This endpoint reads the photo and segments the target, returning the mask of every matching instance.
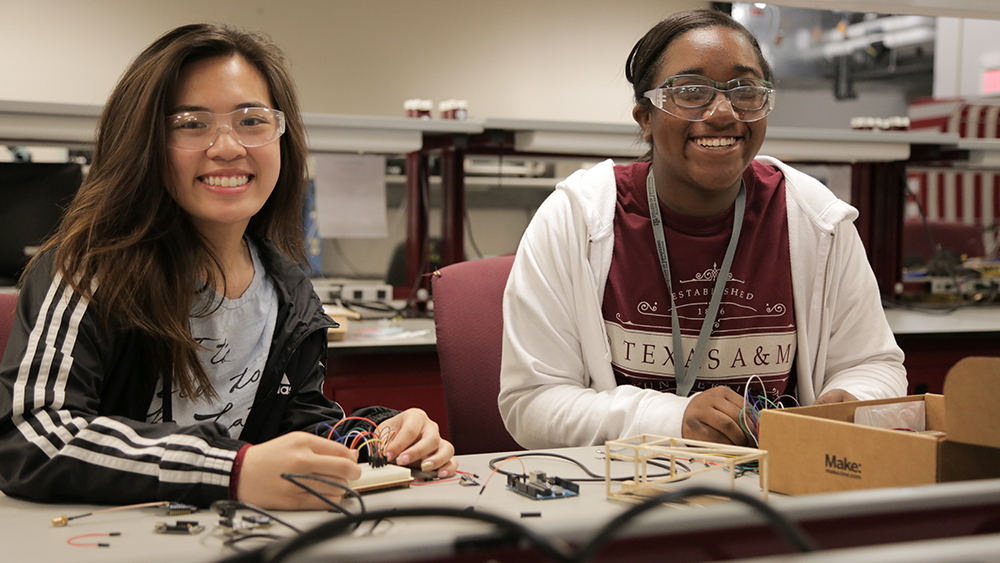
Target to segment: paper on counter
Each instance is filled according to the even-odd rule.
[[[314,154],[317,219],[320,236],[324,238],[388,238],[388,227],[386,207],[385,156],[376,155]]]

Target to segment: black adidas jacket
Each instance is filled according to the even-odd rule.
[[[0,490],[9,495],[36,500],[120,504],[167,500],[206,506],[215,500],[228,498],[230,471],[239,448],[246,443],[257,444],[294,430],[314,431],[317,424],[340,420],[344,415],[342,408],[322,395],[327,347],[326,329],[337,325],[322,312],[322,306],[303,270],[269,243],[257,242],[260,257],[277,293],[279,308],[270,351],[255,398],[239,440],[230,438],[226,429],[214,422],[179,427],[176,423],[145,423],[157,381],[147,368],[154,354],[147,337],[135,331],[101,331],[95,311],[52,270],[53,253],[43,256],[30,271],[19,294],[16,319],[0,368]],[[398,413],[393,410],[373,406],[353,414],[380,422]]]

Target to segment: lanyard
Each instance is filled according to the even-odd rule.
[[[735,218],[731,236],[721,268],[718,272],[710,303],[701,327],[690,365],[686,366],[677,310],[673,295],[667,250],[652,165],[647,176],[647,192],[653,231],[662,272],[666,282],[671,302],[671,326],[674,351],[673,358],[675,380],[677,384],[676,395],[684,397],[689,395],[695,381],[705,354],[711,330],[716,321],[719,308],[731,267],[742,226],[745,208],[746,192],[745,186],[742,182],[735,202]]]

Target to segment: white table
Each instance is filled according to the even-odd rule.
[[[210,562],[230,554],[215,526],[219,516],[206,510],[190,516],[165,516],[162,509],[133,509],[72,520],[68,526],[55,528],[48,523],[56,516],[84,513],[101,507],[81,505],[44,505],[0,496],[0,545],[4,546],[3,561],[14,563],[115,562]],[[945,537],[959,515],[980,514],[980,532],[998,532],[996,515],[1000,510],[1000,480],[984,481],[795,497],[769,495],[771,506],[810,528],[822,545],[839,545],[918,538],[906,536],[936,526]],[[398,507],[441,506],[463,509],[473,506],[525,524],[545,537],[580,543],[590,538],[599,527],[631,505],[606,500],[604,483],[582,483],[579,497],[536,501],[507,490],[501,475],[496,475],[481,496],[479,487],[465,487],[451,481],[365,495],[368,510]],[[779,545],[758,514],[735,502],[721,502],[697,508],[660,507],[626,528],[623,533],[647,556],[657,554],[683,560],[705,554],[705,541],[716,541],[715,553],[740,552],[742,544],[753,550]],[[457,539],[486,536],[494,530],[489,524],[440,518],[400,519],[378,525],[373,535],[341,538],[327,542],[293,560],[300,562],[325,561],[392,561],[422,558],[448,558]],[[561,460],[524,457],[526,468],[565,478],[583,477],[581,470]],[[197,535],[164,535],[152,533],[156,522],[173,523],[177,520],[197,520],[208,529]],[[106,548],[68,546],[65,540],[79,534],[121,531],[121,537],[98,538],[112,545]],[[605,469],[597,447],[555,450],[581,460],[601,474]],[[297,526],[306,528],[339,516],[322,512],[278,513]],[[479,474],[481,484],[488,474],[487,461],[497,455],[483,454],[460,457],[460,468]],[[728,475],[708,473],[678,484],[678,488],[696,484],[728,484]],[[759,496],[756,476],[746,476],[735,481],[738,490]],[[614,469],[620,475],[632,474],[628,463]],[[507,462],[502,469],[520,471],[517,461]],[[289,532],[276,524],[270,531],[283,535]],[[939,522],[933,521],[933,512],[948,515]],[[541,516],[521,518],[522,512],[538,512]],[[346,504],[356,509],[356,500]]]

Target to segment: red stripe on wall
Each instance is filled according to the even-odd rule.
[[[940,117],[916,120],[912,120],[910,123],[910,130],[928,129],[932,129],[943,132],[946,132],[949,119],[948,115],[943,117]]]

